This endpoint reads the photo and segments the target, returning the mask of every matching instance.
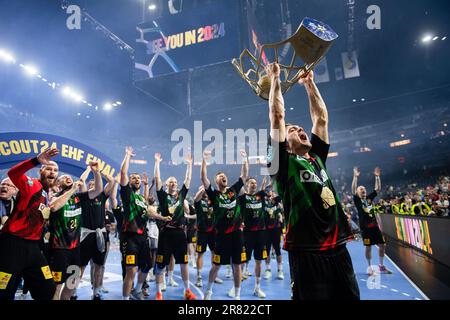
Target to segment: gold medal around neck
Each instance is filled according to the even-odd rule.
[[[327,209],[331,207],[336,205],[336,203],[334,195],[332,191],[326,186],[325,185],[322,189],[321,197],[323,201],[323,205],[324,209]]]
[[[176,207],[174,206],[170,207],[169,208],[169,212],[172,216],[173,215],[176,209]]]
[[[44,220],[48,220],[50,215],[51,211],[49,207],[46,207],[42,209],[41,212],[44,219]]]

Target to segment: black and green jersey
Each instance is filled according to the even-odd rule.
[[[136,233],[141,235],[146,233],[146,224],[148,219],[147,214],[147,206],[145,200],[143,196],[139,194],[134,192],[129,184],[125,186],[121,186],[120,190],[120,194],[122,202],[123,209],[122,232]]]
[[[280,206],[281,200],[282,199],[278,196],[273,199],[273,200],[267,197],[265,200],[266,223],[266,229],[270,230],[278,228],[281,228],[280,218],[279,217],[281,213],[282,215],[282,210]]]
[[[201,200],[194,203],[196,215],[197,215],[197,231],[202,232],[211,232],[214,230],[213,217],[213,210],[212,203],[209,199],[207,200],[201,199]]]
[[[353,200],[358,212],[359,222],[360,228],[374,227],[378,226],[375,215],[375,208],[373,205],[373,201],[377,195],[377,193],[375,190],[367,196],[366,199],[362,199],[357,195],[353,195]]]
[[[217,234],[229,234],[239,229],[242,222],[240,211],[237,202],[238,195],[244,184],[240,177],[239,181],[229,188],[223,193],[217,190],[213,189],[211,184],[207,190],[208,198],[212,201],[213,207],[214,226]]]
[[[192,218],[194,219],[186,219],[186,221],[187,231],[192,230],[196,231],[196,218]],[[196,217],[196,212],[195,208],[191,205],[189,205],[189,215],[195,215]]]
[[[79,246],[82,222],[82,202],[86,202],[90,201],[87,191],[82,193],[78,193],[73,195],[62,208],[57,211],[50,214],[49,229],[51,235],[50,239],[51,249],[73,249]],[[63,194],[57,194],[58,197]]]
[[[343,211],[331,181],[326,170],[325,163],[328,153],[329,145],[313,134],[311,138],[312,147],[309,153],[309,158],[288,153],[286,141],[280,142],[273,141],[269,155],[271,171],[277,169],[277,173],[272,176],[277,193],[281,196],[287,221],[287,229],[284,248],[289,251],[296,251],[303,250],[308,251],[325,250],[334,248],[345,243],[352,238],[346,215]]]
[[[188,190],[184,184],[180,191],[173,195],[168,194],[162,189],[157,191],[157,195],[159,203],[160,212],[163,217],[170,216],[172,220],[164,223],[162,227],[181,228],[185,225],[185,216],[183,204],[188,192]]]
[[[264,191],[260,191],[252,195],[250,194],[244,194],[239,196],[238,200],[241,213],[244,223],[244,231],[260,231],[266,229],[265,222],[265,200],[266,194]]]

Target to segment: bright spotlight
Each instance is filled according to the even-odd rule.
[[[156,10],[156,8],[157,8],[155,4],[150,4],[148,7],[149,10],[152,11]]]
[[[10,53],[4,50],[0,49],[0,59],[4,61],[4,62],[11,63],[15,63],[16,61],[13,55]]]
[[[64,87],[62,91],[63,95],[68,96],[72,94],[72,91],[70,87]]]
[[[435,37],[434,36],[432,40],[435,41],[440,37],[436,36]]]
[[[103,109],[108,111],[112,109],[112,107],[113,107],[111,103],[106,103],[103,108]]]
[[[117,106],[118,105],[121,105],[122,104],[121,101],[116,101]]]
[[[444,38],[443,36],[441,40],[446,40],[447,38],[445,35]]]
[[[34,76],[38,74],[38,72],[37,68],[32,65],[23,65],[23,67],[27,74],[31,76]]]
[[[426,43],[431,41],[433,37],[431,35],[427,35],[423,37],[422,40],[423,43]]]

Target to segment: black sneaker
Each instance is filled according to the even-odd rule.
[[[97,294],[93,296],[92,300],[103,300],[100,294]]]
[[[78,300],[78,296],[74,295],[76,296],[72,296],[71,295],[70,300]]]

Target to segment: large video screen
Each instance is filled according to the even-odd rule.
[[[224,3],[214,4],[173,15],[166,15],[153,21],[137,25],[137,31],[134,80],[141,80],[160,76],[227,61],[239,55],[240,47],[239,16],[239,1],[228,1]]]

